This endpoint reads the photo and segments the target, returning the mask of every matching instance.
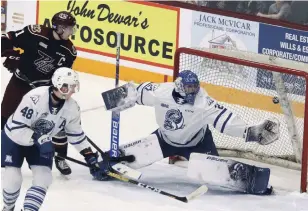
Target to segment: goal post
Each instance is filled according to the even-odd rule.
[[[279,140],[269,145],[263,146],[256,143],[245,143],[243,139],[231,137],[220,133],[210,126],[214,139],[216,145],[221,156],[238,157],[259,161],[294,169],[301,170],[300,192],[307,192],[308,128],[308,93],[307,87],[308,77],[308,64],[250,52],[241,51],[234,49],[212,48],[177,48],[174,60],[174,80],[179,72],[188,69],[194,72],[198,75],[201,85],[209,94],[212,97],[217,100],[240,116],[249,124],[255,124],[271,116],[277,118],[280,123],[280,136]]]

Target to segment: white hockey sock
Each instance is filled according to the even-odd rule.
[[[20,192],[20,188],[18,191],[11,193],[7,192],[4,188],[3,190],[3,197],[4,207],[5,209],[3,210],[8,210],[12,209],[15,205],[15,203],[18,198]]]
[[[39,186],[32,186],[27,192],[25,197],[24,206],[24,211],[38,211],[44,200],[46,193],[46,189]]]

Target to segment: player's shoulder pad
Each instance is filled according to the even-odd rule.
[[[61,45],[60,46],[65,49],[74,57],[78,56],[77,55],[77,51],[74,45],[71,40],[67,40],[66,42],[65,40],[65,43]]]
[[[47,86],[44,86],[40,87],[33,89],[27,93],[24,97],[25,98],[26,98],[32,103],[35,105],[38,104],[39,101],[43,98],[44,98],[44,94],[45,95],[47,96],[49,92],[48,93],[49,87]]]
[[[31,35],[36,36],[49,40],[48,36],[50,32],[52,29],[42,25],[29,25],[24,29],[28,30]]]
[[[173,82],[163,82],[165,83],[160,83],[158,87],[155,89],[155,93],[160,96],[161,95],[166,95],[167,93],[171,94],[175,87]]]
[[[67,100],[69,111],[70,111],[74,113],[78,114],[82,111],[80,111],[80,107],[78,103],[75,99],[71,98]]]

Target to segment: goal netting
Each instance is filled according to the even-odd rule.
[[[306,86],[308,78],[308,64],[296,62],[292,61],[260,54],[228,49],[213,48],[209,49],[199,49],[179,48],[175,55],[175,62],[174,79],[179,72],[188,69],[194,71],[199,77],[202,87],[214,98],[243,118],[249,124],[255,124],[271,116],[276,118],[280,121],[281,131],[279,140],[269,145],[263,146],[256,143],[245,143],[243,139],[231,137],[220,133],[210,126],[213,134],[214,140],[221,156],[238,157],[269,163],[295,169],[301,170],[301,192],[306,191],[307,183],[307,171],[308,129],[308,103],[306,100],[308,93]]]

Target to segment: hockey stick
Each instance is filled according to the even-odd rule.
[[[111,157],[110,159],[111,161],[120,162],[126,161],[127,162],[134,162],[135,160],[135,156],[133,155],[126,155],[128,156],[115,157]],[[87,139],[90,144],[102,155],[106,154],[87,136]]]
[[[26,81],[29,85],[29,87],[30,85],[32,89],[37,88],[30,80],[27,76],[22,73],[18,68],[16,71],[16,75],[17,75]]]
[[[133,179],[139,180],[142,175],[142,173],[125,165],[120,163],[116,161],[114,161],[118,163],[112,165],[111,167],[114,172],[115,170],[115,172]],[[65,159],[76,163],[84,166],[89,167],[87,163],[83,162],[67,156],[59,155],[57,153],[56,157],[59,158]],[[119,158],[116,158],[112,157],[112,158],[117,159]]]
[[[129,179],[123,176],[112,172],[108,172],[107,175],[121,181],[128,182],[128,183],[133,184],[139,187],[145,188],[157,193],[170,197],[175,199],[186,203],[197,197],[202,195],[208,191],[208,189],[206,185],[203,185],[188,195],[186,196],[178,196],[165,191],[159,189],[145,184],[131,179]]]
[[[66,156],[58,155],[54,156],[56,157],[68,160],[77,164],[87,167],[89,167],[87,163],[83,162],[73,158]]]
[[[203,185],[188,195],[186,196],[178,196],[165,191],[159,189],[148,185],[137,181],[132,179],[127,178],[124,176],[120,175],[120,174],[109,171],[108,173],[107,171],[107,175],[118,180],[129,183],[135,185],[139,187],[148,189],[156,193],[158,193],[169,197],[186,203],[197,197],[202,195],[206,193],[208,189],[206,185]],[[60,157],[71,161],[84,166],[89,167],[86,163],[80,161],[66,156],[58,156]]]
[[[112,112],[111,127],[111,131],[110,150],[110,156],[114,157],[118,157],[119,138],[120,126],[120,112],[116,112],[114,111]],[[116,57],[116,68],[115,83],[115,87],[118,87],[119,83],[119,71],[120,49],[121,37],[121,33],[117,33],[117,38]]]

